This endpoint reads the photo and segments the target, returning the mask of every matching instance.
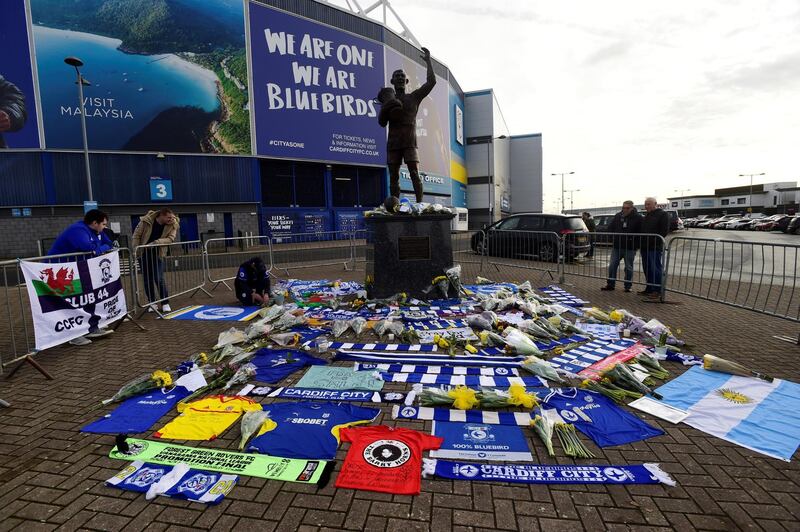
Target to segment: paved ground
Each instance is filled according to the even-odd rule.
[[[155,321],[150,314],[143,320],[147,333],[126,324],[110,339],[99,340],[87,348],[57,348],[37,357],[57,378],[48,382],[30,368],[24,368],[10,381],[0,381],[0,397],[12,402],[12,408],[0,410],[0,530],[79,529],[113,530],[246,529],[271,530],[361,529],[376,530],[452,530],[701,529],[727,530],[744,529],[797,530],[800,517],[800,463],[774,460],[714,438],[683,425],[675,426],[646,416],[647,421],[664,429],[667,435],[631,445],[602,450],[589,446],[598,457],[593,463],[628,463],[657,462],[677,480],[679,486],[534,486],[423,480],[421,496],[413,497],[334,489],[332,483],[323,489],[246,477],[219,506],[204,509],[186,502],[161,498],[149,503],[140,495],[107,488],[102,482],[122,469],[123,463],[106,458],[114,440],[108,436],[81,434],[78,427],[108,411],[98,401],[113,394],[127,379],[158,368],[171,367],[193,353],[208,348],[228,323]],[[671,296],[672,304],[644,303],[634,294],[598,292],[601,281],[573,278],[568,289],[600,306],[615,305],[646,316],[654,316],[682,331],[682,336],[696,347],[695,354],[709,352],[736,360],[781,378],[800,380],[800,348],[771,338],[776,334],[798,335],[799,325],[737,309],[681,296]],[[327,271],[305,271],[306,277],[341,276],[360,280],[362,272],[345,273],[338,268]],[[540,463],[572,463],[566,456],[548,458],[535,438],[531,445]],[[234,448],[239,433],[236,427],[220,439],[204,446]],[[517,280],[540,277],[537,272],[504,270],[504,275]],[[430,422],[403,422],[402,426],[430,431]],[[379,421],[393,426],[387,407]],[[214,303],[222,304],[228,297],[217,290]],[[684,368],[670,362],[667,367],[678,375]],[[339,452],[337,470],[347,449],[345,444]]]

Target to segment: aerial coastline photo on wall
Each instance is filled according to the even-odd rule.
[[[76,73],[62,61],[67,56],[78,56],[84,63],[81,73],[92,84],[83,89],[89,148],[100,150],[251,154],[249,104],[243,0],[31,0],[31,10],[46,146],[51,149],[82,149],[80,126],[80,105],[75,84]]]

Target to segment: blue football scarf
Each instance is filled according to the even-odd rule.
[[[541,288],[539,290],[554,302],[560,303],[566,306],[581,307],[589,304],[589,301],[584,300],[564,290],[555,284],[550,286]]]
[[[671,486],[676,485],[674,480],[656,464],[652,463],[637,465],[616,466],[606,465],[528,465],[524,464],[502,465],[448,461],[439,459],[423,459],[423,478],[434,477],[456,480],[519,483],[524,484],[656,484],[661,483]]]
[[[443,329],[469,327],[469,325],[465,319],[438,319],[434,320],[423,320],[407,323],[407,328],[415,330],[439,330]]]
[[[217,504],[225,497],[236,484],[239,476],[191,469],[183,475],[178,474],[168,482],[169,486],[162,494],[172,498],[180,498],[207,504]],[[106,484],[120,489],[138,492],[147,492],[153,484],[157,483],[163,478],[167,479],[169,474],[173,471],[174,466],[147,463],[142,461],[134,461],[119,473],[106,481]]]
[[[529,426],[533,417],[530,412],[505,412],[449,409],[445,408],[422,407],[395,405],[392,411],[392,419],[410,419],[455,422],[462,422],[491,424]]]
[[[376,343],[358,343],[336,342],[331,342],[327,349],[336,350],[342,349],[347,350],[378,351],[397,352],[435,352],[439,349],[434,344],[398,344]]]
[[[171,389],[157,389],[128,399],[123,402],[114,410],[105,416],[81,428],[81,432],[113,434],[134,434],[147,431],[164,415],[171,411],[175,404],[190,394],[189,390],[182,386],[176,386]]]
[[[514,368],[483,368],[477,367],[455,366],[418,365],[410,364],[385,364],[363,363],[356,362],[355,367],[356,371],[378,371],[392,373],[416,373],[429,374],[452,375],[501,376],[519,376],[518,370]]]
[[[405,398],[406,394],[402,392],[377,392],[357,390],[332,390],[314,389],[290,387],[279,387],[265,395],[271,398],[276,398],[306,400],[321,400],[337,402],[343,401],[362,402],[373,402],[377,403],[382,402],[395,403],[400,402]]]
[[[453,385],[451,386],[464,385],[470,387],[478,387],[507,388],[514,384],[518,384],[526,387],[538,387],[547,386],[546,382],[537,376],[531,377],[509,377],[470,375],[450,375],[430,374],[408,373],[380,373],[381,378],[386,382],[418,383],[430,385]]]
[[[257,368],[255,380],[268,383],[276,383],[289,375],[302,368],[311,365],[322,365],[327,363],[325,361],[311,356],[302,351],[291,349],[274,349],[262,348],[257,351],[251,361]]]
[[[452,366],[474,366],[519,368],[521,362],[526,357],[520,356],[486,356],[478,354],[472,355],[460,355],[452,356],[434,353],[427,354],[399,353],[388,353],[341,350],[336,352],[335,359],[340,360],[374,363],[395,363]]]

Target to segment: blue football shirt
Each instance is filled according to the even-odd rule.
[[[302,351],[294,349],[276,349],[260,348],[251,361],[257,368],[255,380],[268,383],[276,383],[300,369],[307,366],[314,365],[325,365],[326,361],[309,355]]]
[[[168,390],[162,388],[148,392],[144,394],[127,399],[108,415],[81,428],[81,432],[120,434],[132,434],[148,431],[162,416],[166,414],[182,399],[191,394],[184,386],[176,386]]]
[[[274,424],[266,424],[265,430],[251,441],[247,450],[281,457],[311,459],[334,459],[339,443],[339,429],[352,425],[371,422],[380,413],[379,409],[355,406],[351,404],[303,402],[288,402],[262,405]]]

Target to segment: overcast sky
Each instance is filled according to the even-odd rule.
[[[450,67],[464,91],[493,88],[512,134],[543,133],[544,211],[556,212],[561,192],[560,179],[549,176],[552,172],[575,171],[567,180],[566,189],[582,189],[574,195],[575,208],[612,205],[630,197],[640,203],[646,195],[674,196],[677,188],[697,194],[712,194],[714,188],[750,183],[737,174],[767,172],[754,182],[800,181],[800,0],[673,0],[669,2],[597,0],[393,0],[392,5],[423,46]]]

